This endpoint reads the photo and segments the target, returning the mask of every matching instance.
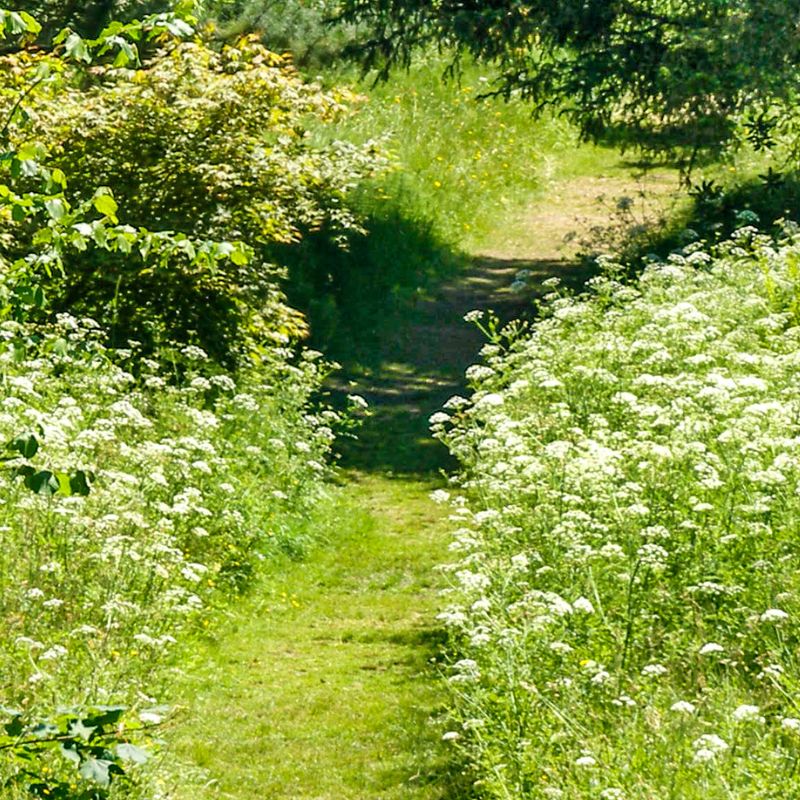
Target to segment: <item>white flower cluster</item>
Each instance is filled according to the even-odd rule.
[[[451,608],[442,617],[460,636],[459,667],[452,676],[455,720],[460,714],[483,721],[480,736],[461,735],[459,746],[479,765],[496,765],[485,785],[498,787],[494,796],[535,797],[557,791],[568,797],[667,797],[675,786],[703,785],[705,796],[769,795],[779,783],[782,794],[800,793],[800,777],[778,765],[793,763],[798,723],[792,689],[800,678],[796,658],[800,605],[800,316],[800,241],[775,242],[744,228],[711,255],[697,245],[646,268],[636,287],[597,277],[587,298],[554,297],[537,325],[503,350],[488,348],[486,362],[467,371],[475,391],[471,404],[451,402],[447,414],[433,418],[436,432],[463,464],[460,486],[451,492],[454,525]],[[587,768],[602,765],[604,785],[586,779]]]
[[[0,480],[0,606],[5,627],[0,638],[0,668],[5,694],[31,709],[89,702],[132,702],[157,679],[158,667],[190,619],[202,612],[209,594],[244,576],[267,545],[270,525],[284,526],[287,518],[315,504],[322,487],[319,477],[338,417],[330,411],[311,413],[308,402],[326,368],[309,358],[294,366],[278,351],[265,355],[261,370],[237,384],[231,376],[188,374],[180,384],[158,373],[158,363],[142,360],[140,381],[115,364],[115,354],[101,345],[95,323],[62,315],[57,325],[36,331],[13,323],[0,324],[0,374],[4,388],[0,405],[0,442],[25,441],[29,446],[5,451],[13,457]],[[197,347],[183,350],[186,360],[202,367],[208,356]],[[26,485],[22,479],[29,474],[55,475],[54,482]]]

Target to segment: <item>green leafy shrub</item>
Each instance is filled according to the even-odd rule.
[[[142,245],[109,255],[103,247],[74,248],[64,256],[64,275],[55,274],[46,287],[56,308],[89,314],[107,322],[118,344],[133,336],[149,347],[170,339],[196,342],[216,358],[229,363],[266,340],[302,333],[302,323],[283,308],[277,285],[281,273],[269,265],[272,245],[299,240],[308,231],[323,230],[334,241],[360,229],[357,217],[347,206],[347,195],[358,182],[384,166],[373,145],[358,147],[335,141],[314,147],[304,129],[312,116],[316,124],[331,123],[347,112],[350,92],[325,92],[300,80],[285,60],[246,40],[217,54],[199,43],[180,43],[159,54],[145,69],[97,68],[89,86],[63,85],[29,104],[28,115],[36,123],[28,135],[46,144],[51,168],[68,177],[63,197],[72,207],[91,201],[98,185],[114,187],[115,211],[126,230],[170,231],[182,243],[165,255]],[[228,244],[229,258],[198,261],[196,240],[228,241],[241,239],[256,249],[252,258]],[[23,252],[30,243],[17,235],[12,246]]]
[[[444,615],[459,643],[449,670],[454,702],[454,728],[446,735],[475,765],[478,796],[533,798],[763,797],[796,791],[799,718],[797,703],[800,594],[798,407],[800,241],[792,228],[780,244],[745,226],[711,255],[694,245],[647,269],[636,286],[597,278],[587,299],[552,295],[534,329],[506,337],[491,329],[484,362],[468,371],[475,393],[470,401],[454,397],[432,423],[463,465],[452,571],[460,599]]]

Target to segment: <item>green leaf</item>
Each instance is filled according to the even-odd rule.
[[[110,782],[109,768],[112,762],[106,760],[90,758],[84,762],[79,771],[82,776],[103,786],[108,786]]]
[[[88,496],[91,490],[88,475],[83,471],[79,470],[69,477],[69,486],[71,494],[81,496]]]
[[[110,194],[101,194],[94,197],[93,202],[94,208],[101,214],[111,219],[116,222],[117,220],[116,214],[118,210],[118,204]]]
[[[16,451],[26,459],[30,459],[35,456],[39,449],[39,444],[37,438],[32,434],[18,436],[7,444],[7,449]]]
[[[186,22],[180,19],[173,19],[167,21],[165,26],[169,33],[178,38],[190,38],[194,33],[194,29]]]
[[[73,763],[76,767],[80,765],[80,756],[78,752],[74,749],[61,743],[60,752],[62,756]]]
[[[52,220],[58,222],[63,219],[67,211],[66,206],[63,200],[59,198],[51,198],[44,203],[46,209]]]
[[[65,173],[59,168],[52,169],[51,177],[51,181],[56,184],[60,185],[62,188],[66,188],[67,184]]]
[[[94,713],[84,719],[85,724],[99,727],[116,724],[127,710],[127,706],[108,706],[102,705],[96,707]]]
[[[75,738],[78,738],[86,742],[90,740],[97,729],[97,726],[90,725],[86,725],[84,721],[80,720],[74,720],[69,727],[69,735]]]
[[[12,33],[19,34],[28,32],[28,26],[25,20],[18,12],[11,11],[7,13],[7,18],[8,25]]]
[[[37,34],[42,31],[42,27],[35,18],[25,11],[18,12],[26,27],[27,33]]]
[[[24,731],[24,725],[20,714],[15,714],[10,722],[6,723],[4,727],[6,734],[12,737],[19,737]]]
[[[138,764],[142,764],[146,762],[150,756],[148,752],[130,743],[122,743],[116,746],[116,754],[122,761],[126,761]]]
[[[55,475],[50,470],[43,470],[30,475],[25,478],[25,485],[35,493],[47,496],[51,496],[57,493],[60,488],[59,482]]]
[[[119,68],[126,66],[130,63],[138,63],[138,53],[135,47],[129,42],[121,37],[115,37],[114,42],[118,48],[118,52],[113,62],[113,66]]]
[[[54,473],[59,485],[59,493],[65,496],[72,496],[70,477],[67,473],[57,471]]]
[[[91,56],[82,37],[73,32],[67,38],[65,44],[65,51],[68,56],[80,61],[87,63],[91,63]]]
[[[240,248],[236,248],[230,255],[230,259],[235,265],[240,266],[244,266],[249,263],[249,259],[247,254],[244,250]]]

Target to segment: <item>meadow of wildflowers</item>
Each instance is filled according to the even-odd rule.
[[[42,328],[10,321],[0,323],[0,372],[4,389],[0,403],[0,442],[10,442],[0,466],[0,627],[0,795],[93,798],[123,789],[107,785],[116,753],[144,760],[135,728],[161,721],[170,706],[170,656],[183,638],[203,626],[205,609],[247,580],[259,560],[278,548],[297,548],[301,519],[323,494],[324,463],[339,417],[332,411],[314,410],[309,401],[328,369],[316,354],[272,347],[249,377],[234,378],[215,367],[199,347],[188,345],[181,354],[186,370],[180,379],[164,374],[161,364],[140,355],[134,342],[128,351],[107,350],[97,322],[64,315]],[[76,741],[42,756],[38,742],[59,738],[57,717],[67,709],[98,709],[116,723],[118,705],[127,708],[112,751],[97,741],[97,712],[80,712],[66,729]],[[124,797],[135,796],[129,782]]]
[[[792,795],[800,790],[800,710],[798,650],[800,634],[800,237],[790,229],[779,243],[746,226],[710,254],[699,243],[648,267],[634,286],[599,277],[581,299],[552,292],[535,327],[488,343],[483,363],[469,369],[473,398],[453,398],[431,423],[464,465],[451,500],[455,521],[452,605],[442,615],[456,642],[449,670],[454,715],[445,737],[472,766],[477,794],[487,798],[601,798],[605,800],[668,798],[767,798]]]

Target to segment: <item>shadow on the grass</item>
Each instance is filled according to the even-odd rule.
[[[435,723],[427,709],[417,709],[400,735],[407,740],[406,751],[418,755],[413,764],[388,769],[380,775],[380,783],[387,788],[402,785],[425,787],[436,800],[469,800],[475,796],[468,766],[455,756],[450,746],[441,740],[441,725]],[[447,631],[442,628],[430,627],[386,634],[381,637],[383,641],[403,647],[414,647],[413,655],[408,659],[408,666],[414,670],[418,680],[430,680],[431,671],[442,662],[448,639]],[[436,711],[443,716],[438,721],[443,722],[444,708]]]
[[[342,405],[347,394],[362,394],[372,409],[359,432],[357,440],[343,441],[339,446],[342,466],[364,471],[427,476],[455,468],[455,461],[442,444],[431,438],[428,420],[451,396],[468,394],[464,370],[480,360],[480,350],[486,339],[476,327],[463,321],[464,313],[476,309],[493,312],[503,324],[515,319],[531,319],[535,311],[534,297],[543,293],[541,282],[556,275],[571,289],[579,290],[593,271],[577,262],[479,257],[467,264],[456,278],[441,283],[425,295],[407,303],[404,311],[371,331],[371,345],[366,353],[354,347],[355,353],[341,352],[334,354],[343,366],[330,385],[333,401]],[[528,282],[533,290],[520,296],[509,289],[520,270],[529,272]]]

